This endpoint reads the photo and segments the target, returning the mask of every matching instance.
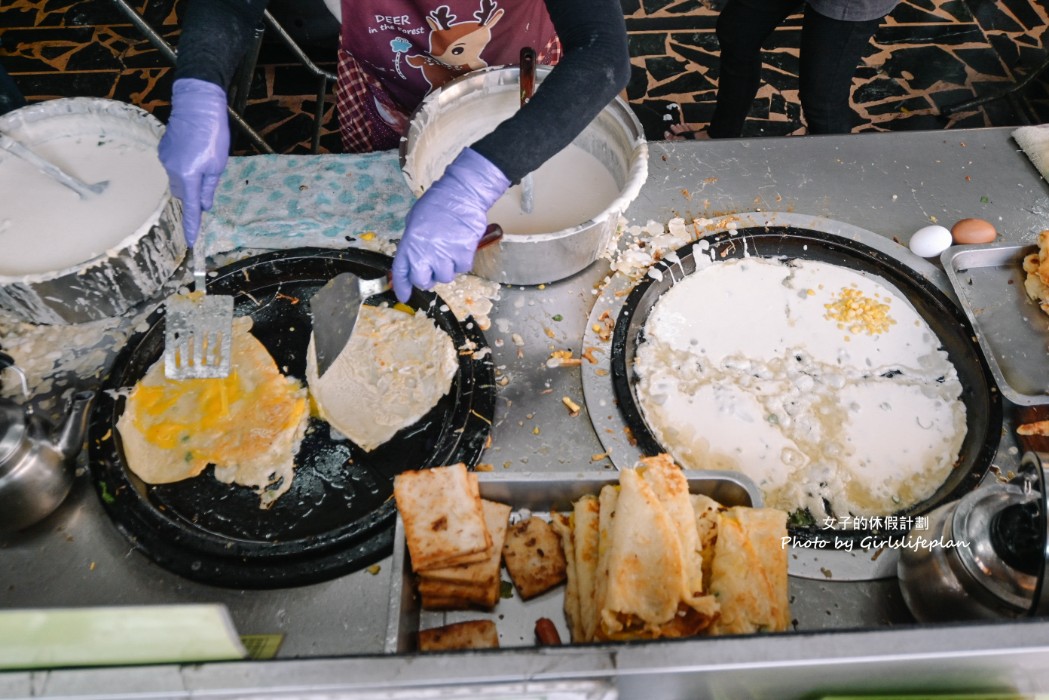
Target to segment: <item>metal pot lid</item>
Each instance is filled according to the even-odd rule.
[[[755,256],[818,260],[878,275],[894,285],[908,300],[938,336],[956,369],[962,384],[968,427],[956,468],[929,499],[889,515],[906,516],[922,515],[947,502],[961,498],[980,483],[996,453],[1001,434],[1002,400],[971,326],[959,307],[923,275],[894,257],[865,243],[798,226],[769,225],[710,234],[675,251],[677,257],[667,256],[656,268],[664,274],[646,277],[633,288],[619,312],[611,341],[611,371],[614,394],[620,414],[642,454],[651,455],[666,451],[648,427],[635,393],[634,356],[644,337],[644,326],[651,310],[663,292],[695,270],[694,254],[722,259]],[[790,525],[791,534],[800,538],[818,538],[827,534],[816,526]],[[856,531],[855,540],[868,535],[890,534],[870,530]],[[853,537],[849,530],[834,531],[836,537]]]
[[[116,425],[125,404],[119,390],[133,386],[162,355],[164,331],[162,308],[147,319],[148,329],[132,336],[114,362],[89,424],[90,465],[96,488],[109,515],[135,547],[163,567],[188,578],[213,585],[240,588],[275,588],[319,582],[357,570],[390,554],[396,510],[392,497],[392,479],[402,471],[461,462],[474,467],[481,457],[494,415],[494,369],[485,338],[474,323],[457,321],[445,304],[433,303],[433,294],[416,291],[409,305],[425,311],[451,337],[456,349],[470,345],[481,352],[458,353],[459,370],[448,394],[424,417],[369,454],[345,439],[336,439],[327,423],[312,417],[297,458],[292,487],[268,510],[260,509],[257,495],[249,488],[225,484],[213,478],[211,466],[197,477],[172,484],[146,485],[127,468]],[[254,333],[288,375],[303,377],[311,323],[308,301],[313,293],[341,271],[372,277],[388,272],[392,259],[370,251],[304,248],[263,254],[222,268],[209,282],[209,291],[235,295],[235,314],[252,316]]]

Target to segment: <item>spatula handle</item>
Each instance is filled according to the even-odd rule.
[[[191,252],[193,259],[193,268],[194,290],[203,293],[206,291],[206,278],[207,274],[206,263],[206,254],[204,249],[203,236],[198,235]]]
[[[476,247],[476,250],[480,250],[496,242],[502,238],[504,232],[499,224],[493,224],[488,225],[482,237],[479,241]]]

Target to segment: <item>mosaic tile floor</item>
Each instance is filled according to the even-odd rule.
[[[853,80],[854,131],[959,128],[1049,122],[1049,69],[1014,99],[1001,99],[944,117],[940,109],[1009,88],[1045,63],[1049,41],[1049,4],[1042,0],[903,0],[878,30]],[[114,0],[4,0],[0,5],[0,63],[29,102],[74,95],[109,97],[138,104],[163,120],[168,117],[171,65],[131,22]],[[633,73],[626,95],[652,139],[660,138],[670,123],[680,121],[702,129],[712,113],[718,77],[718,46],[714,31],[717,14],[716,0],[622,0],[630,39]],[[314,126],[316,78],[268,31],[249,94],[245,118],[277,152],[308,153]],[[765,45],[763,84],[745,129],[745,136],[804,134],[796,82],[800,17],[790,17]],[[338,26],[319,0],[272,0],[271,12],[322,69],[331,71]],[[129,4],[170,45],[177,45],[179,0],[129,0]],[[338,149],[330,93],[320,132],[321,151]],[[239,153],[255,152],[249,141],[241,137],[234,148]]]

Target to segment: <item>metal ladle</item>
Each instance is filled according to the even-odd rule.
[[[77,193],[82,199],[99,194],[110,184],[108,180],[101,181],[93,184],[86,183],[64,171],[54,164],[30,150],[22,144],[4,133],[0,133],[0,148],[24,160],[52,179]]]

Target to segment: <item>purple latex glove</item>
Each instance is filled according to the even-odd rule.
[[[174,81],[172,93],[172,111],[158,150],[159,157],[169,177],[171,193],[183,203],[182,221],[187,245],[193,247],[200,225],[202,212],[212,207],[216,188],[228,159],[230,139],[227,112],[227,97],[225,91],[216,84],[192,78],[184,78]]]
[[[467,147],[418,200],[407,215],[405,231],[398,247],[392,268],[392,285],[398,301],[408,302],[413,286],[427,290],[435,284],[451,282],[458,273],[468,272],[472,267],[477,245],[487,227],[487,212],[509,187],[511,183],[500,170],[483,156]]]

